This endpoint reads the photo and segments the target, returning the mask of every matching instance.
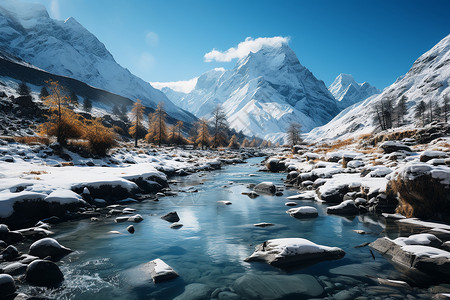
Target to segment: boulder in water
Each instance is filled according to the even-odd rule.
[[[254,187],[254,191],[259,192],[270,194],[275,194],[277,191],[276,186],[271,182],[261,182]]]
[[[59,268],[56,264],[52,262],[47,260],[43,260],[39,259],[34,261],[28,265],[25,276],[26,281],[32,285],[38,286],[53,287],[59,286],[62,281],[64,280],[64,276]]]
[[[45,238],[37,241],[31,245],[29,250],[29,254],[40,258],[44,258],[50,256],[53,260],[57,260],[67,255],[74,251],[61,245],[59,242],[52,238]]]
[[[172,211],[174,212],[170,212],[160,218],[162,219],[172,223],[177,222],[180,220],[180,219],[176,211]]]
[[[15,283],[13,278],[11,275],[5,274],[0,274],[0,299],[7,299],[7,297],[12,295],[15,293],[16,289]]]

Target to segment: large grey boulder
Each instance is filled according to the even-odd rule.
[[[411,152],[411,149],[407,146],[401,143],[394,141],[385,141],[387,142],[383,142],[379,147],[385,152],[383,153],[391,153],[395,152],[404,151]]]
[[[393,240],[385,237],[377,239],[377,240],[369,244],[370,247],[388,258],[393,263],[407,271],[421,271],[437,279],[448,278],[450,275],[450,252],[430,246],[438,244],[437,237],[433,238],[431,234],[420,234],[411,236],[408,238],[400,238]]]
[[[297,264],[308,264],[325,260],[335,259],[339,259],[345,256],[345,252],[341,249],[337,247],[329,247],[316,244],[306,239],[300,238],[286,238],[284,239],[273,239],[257,245],[253,254],[246,258],[245,261],[263,261],[274,266],[283,267],[290,266]]]
[[[29,250],[29,254],[40,258],[44,258],[50,256],[54,260],[58,260],[74,251],[63,246],[53,238],[45,238],[37,241],[31,245]]]
[[[302,219],[305,218],[314,218],[318,216],[318,212],[317,209],[311,206],[301,206],[303,207],[293,208],[292,208],[286,211],[289,215],[293,217]]]
[[[25,276],[26,281],[30,284],[37,286],[54,287],[59,286],[62,281],[64,280],[64,276],[59,268],[56,264],[52,262],[47,260],[43,260],[39,259],[34,261],[28,265]]]
[[[261,182],[254,187],[254,191],[259,192],[270,194],[275,194],[276,192],[276,186],[271,182]]]
[[[345,215],[354,215],[358,214],[359,211],[353,200],[346,200],[339,204],[339,205],[327,207],[327,210],[326,210],[328,214]]]
[[[193,283],[186,286],[184,292],[180,295],[173,299],[176,300],[198,300],[209,299],[211,294],[212,289],[208,285],[199,283]]]
[[[313,276],[304,274],[296,275],[259,275],[247,274],[237,279],[233,286],[234,290],[243,298],[252,300],[261,299],[267,300],[278,299],[308,299],[318,297],[323,294],[323,288]]]

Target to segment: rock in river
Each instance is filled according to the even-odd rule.
[[[51,238],[45,238],[37,241],[33,243],[30,247],[29,254],[40,258],[44,258],[50,256],[53,260],[57,260],[74,251],[65,247],[58,243],[55,239]]]
[[[146,264],[150,271],[153,281],[156,283],[168,280],[175,278],[179,276],[172,268],[163,261],[160,259],[156,259]]]
[[[277,239],[269,240],[256,246],[253,254],[245,259],[245,261],[264,261],[272,265],[281,267],[286,266],[291,266],[294,264],[308,264],[325,260],[344,258],[345,253],[343,250],[337,247],[331,247],[318,245],[306,239],[300,238],[285,238],[283,239]]]
[[[263,299],[267,300],[274,299],[308,299],[320,296],[323,292],[323,288],[313,276],[304,274],[294,275],[259,275],[247,274],[237,279],[233,286],[234,290],[244,299]]]
[[[354,215],[358,214],[359,211],[355,204],[353,200],[346,200],[341,203],[340,204],[335,206],[331,206],[327,208],[327,212],[328,214],[347,215]]]
[[[318,212],[316,208],[309,206],[301,206],[303,207],[293,208],[292,208],[286,211],[290,216],[297,218],[314,218],[318,216]]]
[[[55,287],[59,285],[64,279],[64,277],[58,266],[54,263],[50,261],[44,260],[39,259],[32,262],[27,268],[25,277],[26,281],[32,285],[39,286],[51,287]]]
[[[174,223],[174,222],[178,222],[180,219],[176,211],[172,211],[174,212],[170,212],[165,215],[161,217],[161,219],[166,220],[166,221]]]
[[[261,182],[254,187],[254,191],[259,192],[271,194],[275,194],[277,190],[275,185],[271,182]]]
[[[15,283],[13,277],[7,274],[0,274],[0,299],[6,299],[8,295],[9,296],[15,293],[16,289]]]

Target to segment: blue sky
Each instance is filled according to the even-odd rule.
[[[232,68],[236,62],[205,62],[204,55],[214,49],[223,51],[236,46],[247,38],[283,36],[290,39],[289,44],[297,55],[301,63],[312,71],[315,76],[329,85],[339,73],[352,73],[358,82],[367,81],[381,89],[394,82],[397,77],[407,72],[417,58],[450,33],[450,0],[415,1],[411,0],[365,1],[328,1],[322,0],[300,1],[228,1],[172,0],[154,1],[118,0],[25,0],[44,4],[53,18],[64,19],[72,16],[102,41],[118,62],[135,74],[148,81],[174,81],[191,79],[215,67]]]

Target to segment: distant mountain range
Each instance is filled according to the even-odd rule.
[[[317,79],[306,67],[302,66],[292,49],[286,43],[278,47],[270,46],[265,46],[255,53],[251,52],[245,57],[238,61],[233,70],[216,69],[209,71],[198,77],[196,87],[189,93],[177,92],[167,87],[161,89],[171,100],[182,108],[188,110],[198,117],[207,118],[211,117],[211,112],[217,105],[221,105],[224,109],[231,127],[250,136],[255,135],[273,141],[281,141],[290,122],[299,122],[302,126],[302,131],[307,132],[316,127],[325,124],[338,114],[345,105],[358,101],[358,96],[363,97],[367,94],[379,91],[367,84],[359,85],[355,82],[342,82],[335,85],[335,90],[342,95],[344,101],[337,101],[322,81]],[[357,86],[359,93],[352,93]]]
[[[374,118],[373,107],[378,103],[384,99],[393,99],[395,106],[402,97],[406,97],[407,114],[406,119],[409,124],[413,122],[415,108],[420,101],[424,101],[428,105],[430,101],[436,104],[442,105],[445,96],[450,96],[450,35],[448,35],[431,49],[418,58],[407,73],[396,80],[396,82],[384,89],[382,93],[377,95],[372,96],[345,109],[326,125],[313,129],[308,135],[309,140],[328,139],[342,139],[352,137],[356,137],[361,134],[372,133],[376,128],[376,124],[373,120]]]
[[[166,110],[172,117],[188,122],[192,122],[196,120],[194,116],[173,104],[163,93],[118,64],[103,44],[91,33],[81,25],[73,17],[63,21],[51,19],[44,6],[38,4],[26,3],[14,0],[1,0],[0,5],[0,48],[3,53],[7,53],[43,70],[56,75],[62,75],[76,79],[94,87],[134,100],[140,99],[146,107],[155,108],[158,102],[164,102]]]

